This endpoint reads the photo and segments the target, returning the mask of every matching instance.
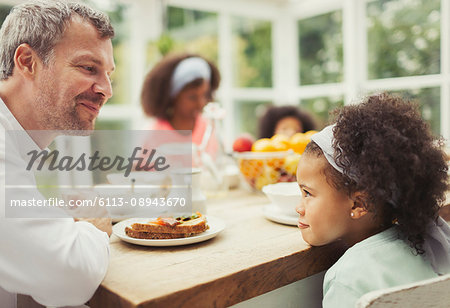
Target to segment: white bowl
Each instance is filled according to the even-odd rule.
[[[280,182],[282,183],[271,184],[264,186],[262,190],[279,211],[281,213],[292,216],[296,216],[297,214],[295,208],[301,201],[301,190],[296,182]]]

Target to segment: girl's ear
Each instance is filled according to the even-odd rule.
[[[351,214],[350,214],[352,219],[358,219],[362,217],[368,213],[367,206],[367,199],[366,195],[362,192],[355,192],[352,197],[353,202],[353,206],[351,210]]]

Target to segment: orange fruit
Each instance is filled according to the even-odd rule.
[[[306,132],[303,134],[309,137],[313,135],[314,134],[318,133],[319,132],[315,130],[311,130]]]
[[[289,141],[291,149],[292,149],[297,153],[302,154],[304,151],[306,147],[306,146],[310,141],[310,136],[306,135],[302,133],[296,133],[291,137]]]
[[[285,151],[289,149],[290,147],[289,141],[289,137],[280,134],[276,134],[270,139],[274,148],[274,151]]]
[[[259,152],[268,152],[275,151],[275,148],[272,142],[269,138],[263,138],[254,142],[252,146],[252,151]]]
[[[273,150],[274,151],[286,151],[290,148],[290,144],[287,142],[272,142]]]
[[[273,135],[270,139],[274,142],[287,142],[289,141],[289,137],[285,136],[287,135],[280,134],[277,134]]]

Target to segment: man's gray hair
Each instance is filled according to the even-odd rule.
[[[14,66],[14,55],[17,48],[20,44],[27,43],[37,54],[46,66],[48,65],[53,53],[54,47],[62,37],[67,26],[73,16],[76,15],[89,22],[96,28],[101,38],[112,38],[114,35],[114,30],[107,15],[99,11],[93,9],[81,3],[69,2],[62,0],[33,0],[26,3],[15,6],[5,20],[0,31],[0,80],[5,80],[12,75]]]

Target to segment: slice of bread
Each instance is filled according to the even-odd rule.
[[[129,227],[125,227],[125,233],[130,237],[141,239],[168,239],[183,238],[187,237],[192,236],[199,233],[156,233],[141,231],[136,231]]]
[[[159,218],[156,220],[145,223],[133,223],[132,225],[125,228],[125,233],[130,237],[142,239],[165,239],[189,237],[206,231],[209,227],[207,224],[206,217],[200,214],[199,217],[184,221],[179,218]]]

